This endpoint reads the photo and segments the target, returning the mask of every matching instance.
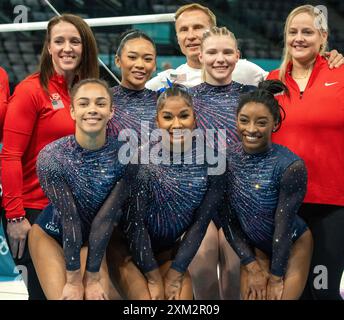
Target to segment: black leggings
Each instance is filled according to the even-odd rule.
[[[305,290],[301,299],[314,300],[341,300],[339,289],[341,277],[344,270],[344,207],[331,205],[307,204],[303,204],[300,209],[299,214],[307,223],[312,233],[314,242],[314,249],[312,259],[310,272]],[[327,272],[327,280],[326,277],[326,270]]]
[[[25,246],[24,253],[21,259],[14,259],[15,265],[23,265],[27,268],[28,278],[28,286],[29,300],[45,300],[45,296],[41,287],[32,261],[30,255],[28,245],[28,239],[27,237]],[[29,209],[25,208],[26,218],[30,223],[32,225],[38,216],[41,212],[41,210],[33,209]],[[5,214],[3,208],[1,213],[2,217],[3,226],[6,236],[8,243],[7,231],[6,233],[7,225],[7,219],[5,218]]]

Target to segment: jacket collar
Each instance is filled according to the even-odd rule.
[[[307,85],[306,89],[312,86],[319,73],[322,68],[328,64],[326,59],[318,54],[316,58],[312,72]],[[296,84],[297,89],[298,87],[295,81],[292,77],[291,75],[293,63],[290,61],[287,66],[286,75],[286,80],[290,83]]]

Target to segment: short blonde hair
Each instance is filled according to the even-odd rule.
[[[175,16],[175,22],[179,17],[180,15],[186,11],[198,10],[202,11],[208,16],[211,27],[216,26],[217,22],[216,21],[216,17],[214,13],[208,8],[197,3],[193,3],[185,5],[182,6],[176,11]]]
[[[201,42],[201,48],[203,48],[203,44],[206,39],[212,36],[228,36],[232,38],[234,41],[237,48],[238,46],[237,40],[236,38],[233,32],[232,32],[228,29],[225,27],[220,27],[214,26],[207,30],[203,33],[203,34]]]
[[[289,52],[288,47],[286,42],[288,30],[292,20],[299,14],[303,13],[307,13],[316,20],[317,24],[316,26],[320,34],[327,33],[328,35],[328,29],[327,18],[318,8],[311,5],[304,5],[298,7],[291,11],[287,17],[284,29],[284,42],[283,57],[279,73],[279,79],[285,83],[285,76],[288,63],[292,60],[291,54]],[[319,55],[323,55],[327,49],[328,45],[327,39],[324,44],[320,48]]]
[[[210,37],[213,36],[228,36],[233,39],[237,50],[238,48],[238,43],[236,38],[233,32],[232,32],[228,29],[225,27],[219,27],[213,26],[208,30],[204,32],[201,42],[201,50],[203,50],[203,45],[205,40]],[[205,81],[206,81],[206,73],[204,67],[202,67],[202,80]]]

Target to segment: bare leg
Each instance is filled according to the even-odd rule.
[[[182,287],[180,296],[180,300],[191,300],[193,299],[193,295],[192,282],[190,274],[188,270],[185,273],[184,278],[182,283]],[[164,277],[170,266],[172,262],[173,261],[167,261],[161,266],[160,267],[160,272],[162,276],[163,277]]]
[[[48,300],[56,300],[60,298],[64,287],[66,283],[66,271],[64,253],[62,248],[59,243],[45,232],[37,225],[33,225],[29,235],[29,247],[33,262],[40,282],[43,290]],[[109,279],[107,268],[104,256],[100,270],[101,283],[106,293],[110,299],[114,299],[116,296],[116,290],[113,288]],[[83,247],[80,252],[81,274],[84,275],[86,264],[88,249],[87,247]]]
[[[221,228],[219,231],[219,255],[220,284],[220,289],[221,299],[226,300],[240,300],[240,260],[239,258],[226,239]]]
[[[181,293],[180,298],[182,300],[193,300],[193,292],[192,281],[191,276],[188,270],[185,273],[183,281]]]
[[[115,229],[113,233],[107,249],[107,262],[111,281],[115,286],[123,299],[136,300],[151,300],[146,278],[145,277],[133,262],[131,258],[124,239],[119,230]]]
[[[110,277],[112,281],[117,287],[123,298],[131,300],[150,300],[151,298],[148,287],[147,280],[143,274],[133,262],[130,255],[124,239],[119,231],[115,229],[107,249],[107,259]],[[186,273],[183,282],[181,297],[183,299],[193,299],[191,277],[188,271]],[[167,271],[171,263],[170,259],[160,267],[160,271],[163,276]]]
[[[285,277],[283,294],[282,295],[282,300],[294,300],[299,299],[305,287],[310,267],[310,265],[313,249],[313,241],[311,233],[308,229],[294,244],[292,248],[289,260],[287,271]]]
[[[219,255],[219,250],[218,229],[212,221],[208,227],[206,234],[197,253],[189,266],[189,270],[192,278],[192,282],[194,289],[194,295],[196,300],[220,300],[219,289],[219,284],[217,270]]]
[[[119,271],[120,277],[119,282],[128,300],[151,300],[151,298],[148,287],[147,280],[145,277],[137,267],[132,261],[133,260],[129,259],[119,265]]]
[[[312,254],[313,248],[313,241],[311,233],[308,229],[292,246],[289,257],[287,269],[284,278],[284,287],[282,296],[281,300],[295,300],[299,299],[305,287],[308,276]],[[269,272],[270,261],[267,255],[258,249],[257,249],[255,250],[257,259],[262,268]]]
[[[66,282],[66,272],[64,255],[63,250],[57,241],[55,240],[42,230],[38,225],[34,224],[29,233],[29,249],[40,283],[45,295],[48,300],[56,300],[60,298],[62,294],[62,291]]]
[[[308,276],[312,254],[313,248],[313,241],[311,233],[308,229],[292,246],[290,254],[286,273],[284,279],[284,287],[281,300],[295,300],[299,299],[305,287]],[[256,257],[259,264],[265,271],[269,272],[270,261],[267,255],[258,249],[255,249]],[[241,267],[241,294],[243,295],[247,286],[247,271]]]
[[[99,272],[100,274],[100,282],[104,291],[111,301],[112,300],[121,300],[121,296],[120,295],[110,280],[108,268],[106,261],[106,253],[104,257],[102,260]],[[88,251],[88,247],[82,247],[80,254],[81,266],[81,273],[83,276],[86,268],[86,264]]]
[[[255,249],[255,254],[256,260],[262,269],[268,274],[269,274],[270,262],[269,258],[265,253],[260,250],[256,248]],[[240,268],[240,290],[241,300],[244,297],[247,290],[248,284],[248,273],[246,269],[242,266]]]
[[[105,258],[103,258],[100,270],[101,280],[100,280],[102,285],[110,300],[122,300],[121,296],[117,290],[112,283],[112,281],[110,280],[108,268],[106,261],[106,256],[103,257]]]

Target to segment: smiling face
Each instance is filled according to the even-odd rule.
[[[156,68],[156,54],[155,49],[152,44],[148,40],[141,38],[136,38],[127,41],[124,46],[121,52],[121,56],[116,56],[116,64],[121,70],[122,75],[122,79],[121,83],[124,87],[135,90],[140,90],[144,89],[146,83],[150,78],[152,74]]]
[[[177,35],[178,43],[183,54],[186,56],[188,65],[193,68],[201,68],[201,64],[199,60],[201,41],[204,32],[211,27],[210,19],[206,13],[200,10],[188,10],[182,13],[178,18],[175,23],[176,31]]]
[[[288,51],[293,59],[301,63],[306,63],[310,61],[314,60],[319,53],[322,45],[326,44],[327,36],[327,32],[320,32],[315,26],[315,19],[310,14],[306,13],[299,13],[291,20],[287,28],[286,33],[286,43]]]
[[[157,127],[161,129],[165,129],[169,134],[170,143],[172,146],[178,144],[183,145],[185,139],[189,134],[195,127],[195,119],[194,112],[192,107],[186,103],[185,99],[179,96],[167,97],[163,105],[160,109],[157,116]]]
[[[213,85],[221,85],[230,84],[232,77],[232,73],[239,58],[239,52],[237,48],[236,42],[231,36],[227,35],[211,35],[204,40],[202,46],[202,50],[199,58],[202,63],[204,69],[206,74],[206,82],[207,82]]]
[[[55,71],[59,74],[65,76],[69,73],[74,72],[79,65],[80,64],[83,47],[82,44],[81,37],[77,29],[73,24],[66,22],[62,21],[52,27],[50,37],[50,42],[48,48],[49,53],[50,53]]]
[[[72,119],[76,121],[76,135],[80,136],[88,136],[105,135],[107,122],[111,119],[113,113],[111,104],[111,100],[107,91],[102,85],[94,83],[87,83],[79,88],[75,95],[72,103],[71,114]]]
[[[249,102],[242,107],[238,114],[237,120],[237,124],[238,132],[241,138],[244,150],[248,153],[252,154],[256,153],[260,153],[266,151],[270,147],[271,143],[271,135],[273,130],[276,126],[272,115],[269,110],[264,104],[260,103],[253,102]]]

